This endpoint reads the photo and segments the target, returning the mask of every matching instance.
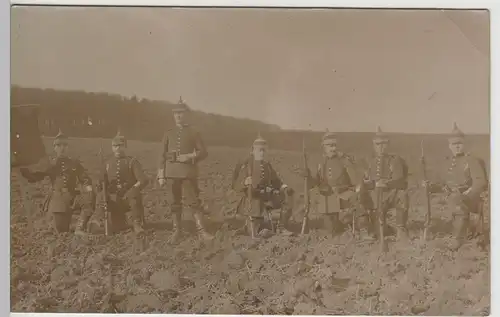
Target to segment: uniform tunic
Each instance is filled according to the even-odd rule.
[[[158,178],[166,178],[169,182],[169,186],[171,190],[171,199],[170,203],[172,212],[182,212],[182,201],[183,195],[186,206],[197,210],[201,209],[201,202],[199,198],[200,191],[198,184],[198,168],[197,164],[208,156],[208,152],[199,132],[195,130],[192,126],[185,124],[169,130],[164,135],[162,147],[159,159]],[[179,162],[175,160],[176,156],[180,154],[191,154],[196,152],[196,157],[187,162]]]
[[[166,132],[163,139],[162,152],[161,150],[159,161],[159,170],[158,177],[187,179],[185,178],[196,179],[198,176],[198,169],[197,164],[208,156],[207,150],[199,132],[189,125],[184,125],[182,126],[178,126]],[[176,155],[183,154],[191,154],[196,152],[196,157],[188,162],[179,162],[175,160]]]
[[[266,161],[257,161],[250,158],[238,163],[237,162],[233,175],[233,179],[232,186],[234,190],[240,194],[245,201],[248,215],[255,217],[262,217],[265,208],[278,209],[282,207],[287,210],[291,204],[291,197],[284,194],[283,190],[285,185],[272,166],[270,162]],[[243,184],[248,175],[252,177],[252,201],[248,203],[248,188]]]
[[[352,189],[356,174],[354,158],[342,152],[339,152],[332,157],[324,157],[323,163],[319,164],[317,171],[314,177],[310,177],[309,181],[310,187],[318,187],[319,197],[317,208],[320,213],[336,213],[351,206],[355,197],[355,193]]]
[[[44,208],[47,208],[49,212],[56,213],[62,213],[71,212],[75,208],[80,208],[82,213],[90,215],[92,212],[94,202],[92,192],[81,195],[78,195],[77,186],[81,185],[84,189],[88,186],[92,186],[92,182],[85,169],[79,160],[68,157],[52,158],[47,166],[40,171],[32,172],[25,170],[22,171],[24,177],[26,177],[30,183],[41,181],[47,177],[50,178],[52,186],[52,192],[48,198]]]
[[[457,156],[446,158],[448,168],[445,175],[446,182],[442,183],[435,183],[430,186],[430,191],[434,193],[443,192],[448,192],[447,204],[453,213],[465,215],[471,212],[477,212],[477,207],[480,201],[482,193],[488,189],[488,181],[484,164],[480,159],[470,155],[468,152]]]
[[[363,198],[363,203],[367,209],[376,209],[378,204],[378,198],[375,189],[375,182],[382,179],[388,180],[387,187],[383,189],[382,199],[385,209],[395,208],[405,210],[409,208],[409,199],[407,191],[408,183],[406,165],[405,161],[399,156],[395,154],[385,154],[381,156],[374,156],[369,162],[368,168],[365,172],[365,178],[363,184],[364,189],[370,191],[370,195],[365,195]],[[405,222],[402,218],[401,222]]]
[[[142,215],[143,210],[141,190],[148,185],[148,178],[144,173],[141,165],[138,160],[130,156],[124,156],[117,157],[114,156],[106,161],[106,174],[108,182],[108,192],[110,196],[110,209],[113,211],[121,211],[125,212],[130,210],[136,215]],[[139,182],[139,186],[134,188],[134,185]]]

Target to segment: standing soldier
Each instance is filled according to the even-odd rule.
[[[353,157],[337,150],[337,138],[335,134],[327,131],[322,138],[323,162],[319,164],[316,174],[312,176],[308,168],[303,176],[308,177],[309,188],[317,187],[320,195],[319,212],[324,214],[326,228],[331,234],[339,233],[344,225],[343,221],[340,217],[340,211],[354,206],[356,202],[356,195],[354,188],[356,174],[355,165],[355,161]],[[356,213],[351,216],[356,217]]]
[[[108,203],[108,207],[111,213],[111,217],[114,230],[119,230],[121,225],[125,225],[125,214],[130,211],[131,212],[132,228],[136,234],[140,234],[144,232],[143,226],[144,224],[144,211],[141,190],[147,186],[148,182],[148,178],[144,173],[141,165],[137,159],[131,156],[126,155],[125,150],[127,147],[127,140],[119,131],[112,141],[112,146],[113,156],[105,162],[104,170],[101,175],[98,190],[102,191],[102,185],[105,180],[108,182],[108,197],[106,197]]]
[[[361,184],[357,186],[356,191],[362,193],[362,203],[367,211],[371,209],[372,213],[378,209],[383,213],[377,215],[384,231],[385,229],[385,217],[388,210],[394,208],[396,212],[397,239],[401,241],[408,241],[408,235],[407,226],[409,203],[409,198],[407,190],[408,186],[408,168],[404,159],[398,155],[386,153],[389,143],[388,136],[378,128],[373,140],[375,155],[369,162],[368,166]],[[364,224],[374,223],[369,219],[369,214],[366,214]],[[382,188],[382,196],[378,197],[375,190],[377,188]]]
[[[60,129],[53,143],[54,150],[56,157],[50,160],[48,166],[41,171],[33,172],[26,168],[20,170],[23,176],[31,183],[42,181],[47,177],[51,179],[52,190],[46,200],[44,207],[44,211],[49,211],[53,216],[55,230],[59,233],[64,232],[69,232],[73,211],[80,208],[80,215],[75,232],[78,235],[85,235],[89,220],[93,213],[95,198],[92,186],[92,182],[85,169],[79,160],[69,157],[67,153],[69,147],[68,138]],[[78,192],[77,185],[81,185],[81,193]]]
[[[445,193],[447,197],[447,205],[453,216],[453,242],[450,248],[455,251],[461,246],[466,236],[470,217],[470,212],[478,213],[483,211],[478,210],[483,192],[487,190],[488,184],[486,168],[482,160],[465,152],[464,142],[465,136],[455,123],[448,140],[449,146],[452,156],[447,159],[449,166],[447,172],[445,183],[433,183],[424,180],[423,185],[427,187],[431,193]],[[487,233],[481,232],[483,240]]]
[[[263,215],[265,208],[280,209],[280,217],[278,225],[278,231],[283,234],[288,235],[292,233],[287,230],[288,222],[292,214],[292,208],[293,190],[284,184],[272,166],[270,162],[266,160],[268,146],[266,140],[262,139],[260,136],[254,141],[250,157],[236,165],[233,176],[233,182],[232,186],[235,191],[245,196],[241,199],[246,199],[242,205],[248,205],[249,228],[252,238],[256,239],[263,221]],[[249,188],[252,189],[249,196]]]
[[[210,240],[214,237],[207,232],[204,225],[201,202],[199,198],[198,175],[198,168],[197,164],[208,156],[207,150],[199,132],[195,130],[192,126],[186,123],[187,116],[190,110],[181,97],[177,105],[173,110],[174,117],[176,126],[165,133],[159,161],[158,178],[160,186],[165,186],[167,178],[171,183],[171,192],[173,199],[170,204],[173,217],[173,234],[171,238],[171,242],[176,243],[179,239],[181,235],[182,206],[182,199],[184,194],[185,205],[192,210],[198,232],[201,237],[206,240]]]

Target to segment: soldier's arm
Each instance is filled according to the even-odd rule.
[[[316,187],[318,182],[317,181],[317,174],[313,175],[312,176],[311,171],[309,168],[305,169],[305,170],[307,177],[307,188],[310,190],[315,187]]]
[[[144,171],[141,164],[140,163],[137,159],[132,159],[131,165],[131,169],[134,176],[136,180],[136,182],[133,186],[133,188],[139,190],[139,191],[143,189],[148,185],[149,181],[149,180]]]
[[[165,171],[165,167],[166,161],[169,142],[169,138],[168,137],[167,132],[165,132],[161,143],[161,148],[159,157],[158,162],[158,167],[157,178],[160,179],[164,179],[166,178]]]
[[[371,166],[370,162],[369,162],[365,159],[361,159],[358,163],[360,167],[361,171],[355,179],[354,184],[355,182],[356,189],[357,191],[366,190],[373,190],[375,187],[375,181],[370,178]]]
[[[391,161],[392,167],[391,165],[392,171],[392,175],[391,179],[387,182],[387,187],[390,189],[402,189],[406,187],[407,181],[406,177],[404,174],[403,160],[401,157],[397,156]]]
[[[79,160],[75,160],[76,170],[78,182],[82,185],[83,189],[87,192],[91,192],[92,190],[92,180],[89,175],[87,171],[83,165]]]
[[[42,181],[43,180],[47,177],[51,177],[56,174],[55,173],[55,165],[51,164],[49,159],[39,171],[30,171],[29,169],[25,168],[21,168],[20,171],[22,176],[27,179],[29,183],[33,183]]]
[[[485,173],[486,172],[482,165],[480,160],[474,157],[470,157],[467,162],[470,175],[472,179],[472,186],[466,191],[465,195],[472,197],[479,197],[482,192],[487,188],[488,182]]]
[[[273,167],[269,162],[268,164],[270,172],[270,181],[272,188],[282,190],[287,188],[289,186],[287,185],[286,185]]]
[[[208,156],[208,152],[205,144],[202,138],[200,133],[197,131],[194,132],[195,140],[195,155],[193,159],[193,163],[197,163],[207,158]]]
[[[361,180],[356,176],[358,175],[356,167],[356,163],[355,158],[349,155],[344,155],[344,157],[345,167],[350,180],[351,184],[355,186],[357,183],[358,185]]]
[[[247,166],[245,162],[238,162],[235,167],[233,174],[232,181],[232,187],[235,191],[240,192],[244,191],[246,188],[245,184],[244,186],[245,175],[244,171],[246,170],[245,166]]]

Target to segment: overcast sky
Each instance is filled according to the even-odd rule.
[[[487,133],[489,129],[489,16],[487,12],[347,10],[221,9],[122,8],[16,8],[12,11],[12,83],[29,87],[53,88],[117,93],[154,99],[176,101],[181,94],[194,110],[258,119],[288,128],[340,131],[374,131],[379,124],[383,130],[394,132],[448,132],[455,120],[465,133]]]

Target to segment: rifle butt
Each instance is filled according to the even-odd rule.
[[[377,187],[377,209],[379,221],[379,235],[380,253],[384,253],[388,251],[388,247],[385,235],[386,217],[386,216],[383,204],[383,193],[381,189]]]

